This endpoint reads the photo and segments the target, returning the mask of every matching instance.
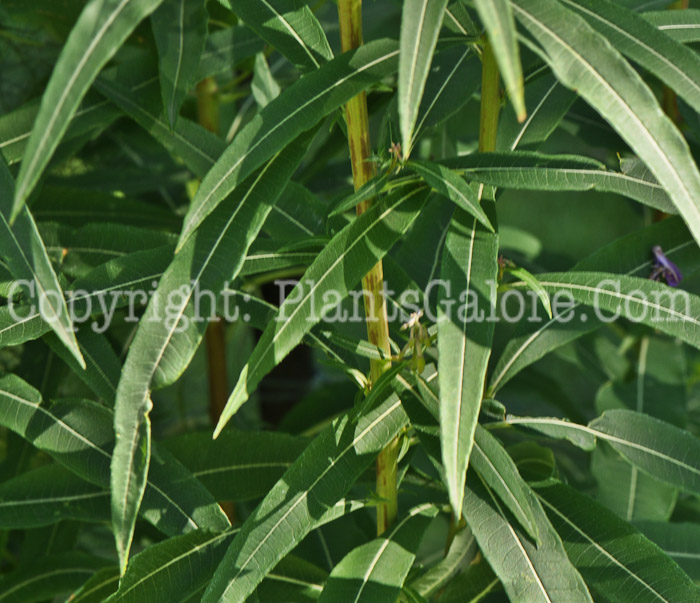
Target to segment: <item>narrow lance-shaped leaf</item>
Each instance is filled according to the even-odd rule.
[[[81,521],[104,522],[109,518],[109,492],[105,489],[87,482],[56,463],[52,463],[38,468],[27,471],[16,477],[5,481],[0,486],[0,528],[5,529],[17,529],[34,528],[54,524],[60,521],[70,519]]]
[[[466,528],[458,531],[453,540],[449,550],[443,559],[425,571],[425,573],[416,579],[410,581],[409,588],[427,599],[443,589],[451,580],[476,554],[475,538],[470,529]],[[441,598],[445,595],[440,594]]]
[[[10,226],[9,222],[14,185],[10,171],[4,161],[0,157],[0,255],[5,261],[13,277],[18,281],[24,281],[26,285],[22,289],[28,291],[29,297],[45,322],[56,334],[84,370],[85,364],[73,331],[72,320],[67,308],[63,293],[34,220],[28,208],[22,208],[14,225]]]
[[[344,54],[298,80],[255,116],[238,134],[202,182],[188,212],[178,246],[178,252],[210,212],[238,186],[240,182],[287,144],[367,87],[395,70],[398,51],[393,41],[379,40],[365,45],[355,51]]]
[[[404,157],[409,157],[413,143],[413,133],[431,63],[448,0],[407,0],[403,3],[401,29],[398,91],[398,103],[400,127]]]
[[[697,53],[659,31],[638,14],[608,1],[576,0],[563,0],[564,4],[580,13],[592,26],[609,40],[615,48],[659,78],[697,111],[700,110],[700,58]]]
[[[567,298],[593,308],[593,315],[589,316],[589,310],[577,312],[567,310],[559,313],[559,319],[564,323],[586,323],[590,317],[608,323],[622,317],[644,324],[676,337],[695,347],[700,347],[700,297],[683,290],[671,288],[666,284],[643,278],[612,274],[581,271],[538,275],[539,284],[553,295],[565,293]],[[524,282],[511,284],[518,288],[528,287]]]
[[[535,518],[542,543],[538,547],[528,539],[500,506],[494,495],[475,474],[470,473],[464,502],[465,517],[476,538],[482,553],[500,580],[510,600],[519,601],[551,603],[557,601],[592,603],[592,599],[582,578],[568,558],[559,535],[555,531],[533,493],[529,491],[537,512]]]
[[[236,501],[248,500],[264,496],[298,457],[308,444],[308,440],[281,432],[228,430],[213,442],[209,431],[183,434],[160,442],[160,446],[166,449],[189,469],[192,473],[214,496],[217,500]]]
[[[117,440],[112,461],[112,501],[113,525],[123,568],[127,559],[136,519],[148,474],[150,428],[148,416],[151,408],[150,389],[154,379],[161,385],[173,382],[184,371],[195,352],[209,320],[215,318],[215,301],[209,293],[218,296],[228,280],[235,277],[243,264],[246,252],[262,226],[267,215],[302,158],[309,140],[309,134],[305,135],[272,158],[262,170],[223,203],[203,224],[199,234],[190,240],[172,262],[163,276],[142,318],[129,350],[117,391],[115,406],[115,428]],[[162,314],[165,300],[169,301],[167,319]],[[174,304],[173,291],[179,292]]]
[[[576,94],[562,85],[550,72],[533,78],[532,82],[525,82],[525,103],[529,109],[527,119],[523,122],[518,122],[514,113],[504,112],[500,116],[497,138],[496,150],[535,149],[551,135],[569,110],[576,98]]]
[[[532,498],[529,487],[520,475],[513,460],[497,439],[481,426],[477,425],[471,459],[472,465],[478,472],[486,486],[495,492],[518,521],[532,540],[538,544],[540,540],[536,520],[537,509],[533,507]]]
[[[43,95],[42,101],[22,163],[11,214],[13,220],[17,217],[25,201],[36,185],[43,171],[49,162],[78,107],[81,100],[101,69],[116,52],[142,19],[158,7],[162,0],[91,0],[85,7],[71,32],[54,68],[51,78]]]
[[[692,237],[684,228],[679,218],[669,218],[619,239],[595,252],[574,266],[573,271],[604,271],[646,277],[651,274],[653,263],[652,247],[658,244],[662,247],[666,256],[679,266],[686,276],[700,268],[700,253]],[[536,322],[521,322],[502,354],[491,376],[489,391],[491,396],[518,372],[554,349],[599,327],[603,322],[593,313],[588,312],[586,321],[576,320],[563,321],[557,316],[550,320],[540,313]]]
[[[655,543],[670,557],[696,582],[700,580],[700,524],[687,522],[649,521],[635,522],[635,525],[644,535]]]
[[[0,424],[20,435],[39,450],[45,452],[80,477],[103,488],[109,485],[109,468],[114,442],[112,413],[102,405],[84,400],[70,400],[54,403],[49,407],[43,404],[40,393],[13,374],[0,377],[0,399],[7,412],[0,413]],[[157,451],[154,467],[148,481],[141,511],[144,517],[164,533],[171,535],[200,527],[216,530],[225,529],[229,525],[226,517],[209,493],[193,478],[189,472],[165,451]]]
[[[223,556],[227,547],[235,536],[236,530],[229,530],[219,533],[214,533],[204,530],[196,530],[186,534],[176,536],[150,546],[133,558],[128,569],[119,582],[119,589],[106,600],[110,603],[136,603],[147,600],[151,603],[181,601],[198,591],[211,577],[216,566]]]
[[[332,59],[333,55],[323,28],[309,6],[290,0],[219,0],[234,12],[261,38],[270,44],[297,66],[305,70],[317,69],[324,63]]]
[[[587,426],[549,417],[542,418],[508,416],[502,425],[517,425],[533,429],[548,436],[567,439],[574,444],[589,451],[595,446],[596,438],[604,440],[638,468],[655,478],[687,492],[700,493],[700,441],[689,432],[644,414],[628,410],[617,409],[604,412],[602,416],[595,419]]]
[[[511,0],[516,16],[545,50],[547,60],[560,81],[568,87],[573,88],[611,124],[649,168],[666,190],[688,226],[696,241],[700,241],[700,174],[685,140],[670,119],[665,115],[651,91],[638,74],[611,45],[608,40],[593,30],[583,19],[554,0]]]
[[[526,117],[523,77],[515,24],[511,7],[510,0],[475,0],[475,6],[488,35],[488,40],[492,47],[502,76],[519,122],[523,122]]]
[[[684,10],[667,10],[647,12],[643,14],[643,17],[653,24],[661,31],[678,41],[684,43],[692,43],[700,41],[700,10],[696,9],[686,9]]]
[[[617,408],[627,408],[681,426],[685,424],[686,400],[686,373],[684,348],[675,341],[655,336],[645,336],[640,339],[636,361],[636,375],[630,381],[609,383],[600,388],[596,396],[595,407],[599,414]],[[641,520],[669,520],[678,496],[678,490],[645,474],[605,444],[593,452],[591,470],[598,483],[597,500],[629,522]]]
[[[0,603],[31,603],[47,600],[64,593],[68,593],[78,587],[95,573],[99,569],[109,565],[109,561],[92,554],[80,553],[64,553],[60,555],[52,555],[33,560],[24,567],[3,575],[0,579]]]
[[[151,19],[154,36],[158,50],[161,93],[165,112],[171,126],[174,126],[181,106],[188,91],[195,81],[197,70],[207,34],[207,23],[208,17],[204,0],[169,0],[162,3],[160,7],[152,14]]]
[[[628,410],[618,409],[608,411],[590,423],[589,427],[599,433],[598,437],[604,438],[611,446],[631,462],[650,475],[687,492],[700,494],[700,440],[688,432],[667,423],[644,414]]]
[[[370,603],[382,600],[394,600],[400,595],[403,583],[412,566],[424,534],[438,510],[434,504],[425,503],[412,509],[381,537],[356,548],[346,555],[333,569],[319,598],[319,603],[332,603],[338,601],[349,601]]]
[[[546,486],[537,489],[537,495],[553,524],[561,536],[568,555],[586,580],[593,593],[602,600],[625,603],[631,600],[646,601],[690,601],[700,599],[700,590],[672,559],[629,524],[595,501],[562,484],[551,483]]]
[[[373,265],[385,255],[416,219],[427,198],[427,192],[424,187],[404,187],[387,196],[337,234],[318,256],[294,290],[289,294],[280,308],[277,315],[268,325],[243,370],[222,414],[214,433],[215,438],[230,419],[254,390],[264,375],[277,365],[303,338],[309,330],[327,314],[331,312]],[[324,295],[330,291],[330,297]]]
[[[241,25],[212,33],[207,39],[205,51],[202,53],[197,78],[201,79],[229,71],[243,60],[261,50],[263,45],[262,41],[245,26]],[[39,101],[32,101],[13,111],[0,117],[0,151],[11,166],[22,158],[31,134],[32,125],[39,110]],[[105,128],[122,114],[100,95],[88,95],[69,121],[69,127],[63,138],[64,142],[89,132]],[[144,63],[150,64],[145,53],[117,67],[121,73],[129,73],[133,70],[140,71]],[[158,82],[150,69],[144,79],[132,84],[130,91],[135,92],[144,87]],[[109,69],[104,71],[105,75],[114,73],[117,69]]]
[[[624,161],[622,171],[609,170],[604,164],[588,157],[565,155],[549,155],[526,151],[514,151],[506,153],[485,153],[442,160],[441,164],[461,173],[468,179],[508,189],[523,190],[555,191],[564,190],[581,191],[592,190],[619,194],[668,213],[678,213],[663,187],[647,174],[645,178],[641,170],[624,170],[634,164]]]
[[[118,567],[115,565],[100,569],[94,573],[90,579],[83,583],[78,589],[74,590],[69,599],[72,603],[103,603],[117,589],[120,577]]]
[[[484,388],[484,384],[495,324],[490,321],[472,321],[468,315],[476,307],[487,313],[495,305],[498,245],[498,236],[488,231],[462,210],[458,208],[452,218],[443,249],[440,277],[452,286],[451,293],[441,289],[438,313],[438,352],[440,360],[439,382],[440,388],[440,435],[446,483],[454,517],[461,517],[465,480]],[[453,307],[440,302],[450,299],[453,294],[463,296],[470,309],[462,315]]]
[[[344,415],[323,431],[307,448],[245,522],[215,574],[202,600],[205,603],[243,601],[282,558],[313,529],[321,523],[324,517],[345,494],[379,452],[408,422],[397,396],[393,395],[386,396],[385,388],[376,387],[370,393],[366,401],[374,407],[364,416]]]
[[[512,459],[497,440],[481,426],[477,423],[474,436],[474,442],[470,459],[471,466],[476,470],[487,486],[494,491],[533,541],[538,542],[539,538],[529,488],[519,473]],[[433,373],[427,381],[425,374],[419,375],[409,374],[406,379],[402,374],[396,378],[395,386],[413,426],[417,432],[428,456],[438,470],[443,471],[440,462],[439,429],[438,424],[440,401],[438,396],[433,390],[437,375]]]
[[[112,77],[102,76],[96,81],[96,88],[147,131],[169,151],[182,159],[186,166],[197,176],[204,177],[221,155],[225,147],[225,142],[202,126],[180,116],[174,125],[168,124],[162,116],[156,83],[140,88],[136,93],[128,82],[137,80],[137,77],[130,78],[119,70]]]
[[[474,189],[469,186],[465,181],[451,170],[442,165],[426,161],[411,161],[407,165],[411,168],[430,186],[435,190],[451,200],[460,208],[474,217],[490,231],[495,232],[493,227],[480,204],[479,199]]]

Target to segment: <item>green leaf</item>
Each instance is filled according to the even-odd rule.
[[[271,601],[292,600],[300,603],[316,601],[323,589],[323,585],[328,577],[328,572],[315,565],[295,556],[290,554],[277,564],[258,587],[250,600],[254,597],[259,601]],[[320,534],[320,529],[315,533]]]
[[[176,457],[218,500],[235,501],[247,500],[264,496],[298,457],[308,444],[307,440],[278,432],[254,432],[227,430],[217,440],[212,441],[210,432],[189,433],[162,441],[160,445]]]
[[[324,30],[308,5],[298,3],[293,0],[219,0],[238,15],[261,38],[270,44],[297,66],[305,70],[317,69],[324,63],[332,59],[333,55]]]
[[[410,582],[410,588],[421,596],[427,598],[442,590],[462,568],[470,558],[476,555],[475,538],[470,529],[464,528],[459,530],[455,536],[445,557],[434,565],[418,578]],[[440,593],[441,601],[445,593]]]
[[[700,578],[700,526],[696,523],[677,523],[644,521],[634,523],[636,527],[648,538],[657,545],[687,573],[690,578],[697,582]]]
[[[99,569],[109,564],[109,560],[101,559],[92,554],[80,553],[64,553],[31,560],[31,565],[3,575],[0,579],[0,602],[5,603],[31,603],[48,600],[61,594],[70,592],[82,584]]]
[[[264,107],[277,97],[281,93],[281,88],[274,78],[266,59],[264,53],[258,53],[255,58],[254,73],[251,83],[251,92],[257,103],[260,108]]]
[[[395,70],[397,50],[394,41],[380,40],[365,45],[356,51],[345,53],[317,70],[302,77],[256,115],[239,133],[204,179],[196,194],[186,218],[178,247],[178,252],[202,222],[244,179],[303,132],[311,128],[327,115],[335,110],[364,89]]]
[[[361,279],[367,271],[381,259],[412,224],[426,201],[427,195],[424,188],[409,187],[400,189],[383,199],[338,233],[317,257],[295,289],[288,295],[275,318],[269,323],[257,345],[240,374],[238,381],[223,411],[214,433],[215,438],[230,419],[254,390],[264,375],[280,362],[302,339],[310,329],[335,307]],[[323,293],[330,290],[334,299],[330,300]]]
[[[112,79],[102,75],[96,82],[96,88],[131,117],[163,145],[169,151],[176,156],[181,158],[187,166],[197,176],[202,177],[210,170],[225,149],[225,142],[201,126],[183,117],[179,117],[173,124],[166,122],[162,116],[162,109],[156,83],[134,91],[135,86],[129,82],[139,81],[141,77],[122,75],[118,70]]]
[[[5,529],[34,528],[54,524],[60,521],[70,519],[81,521],[103,522],[109,519],[109,492],[85,481],[61,466],[52,463],[26,472],[16,477],[3,482],[0,486],[0,528]]]
[[[24,155],[12,208],[12,221],[16,218],[29,195],[36,186],[41,175],[55,151],[83,97],[101,69],[117,51],[141,20],[158,7],[162,0],[91,0],[81,14],[62,50],[42,98],[41,107],[38,114]]]
[[[295,267],[307,267],[313,262],[317,254],[315,251],[289,251],[283,252],[279,251],[279,243],[265,239],[258,239],[251,247],[240,273],[241,276],[253,275]]]
[[[439,51],[434,54],[417,117],[414,137],[416,141],[424,128],[433,127],[443,122],[453,115],[466,104],[479,86],[481,65],[472,47],[459,45]],[[446,9],[446,24],[448,14]]]
[[[508,272],[513,276],[520,279],[527,284],[530,289],[536,293],[545,311],[550,319],[553,318],[549,296],[540,283],[538,279],[525,269],[520,267],[513,268],[509,268]]]
[[[482,553],[501,581],[509,598],[514,601],[542,602],[561,601],[592,601],[585,583],[568,558],[561,540],[545,515],[534,494],[530,491],[536,513],[535,518],[542,543],[538,547],[527,538],[502,509],[494,495],[474,474],[470,474],[464,503],[465,517],[476,538]]]
[[[474,433],[474,442],[470,459],[471,466],[476,470],[488,487],[493,490],[533,540],[538,543],[539,537],[532,506],[532,497],[529,488],[520,475],[512,459],[497,440],[478,423]],[[440,399],[433,389],[437,376],[434,372],[427,380],[424,375],[398,375],[396,386],[413,427],[416,429],[429,457],[440,471],[439,429],[437,421],[439,415]],[[416,407],[415,400],[418,400],[427,413]]]
[[[163,2],[152,14],[151,21],[159,58],[160,85],[164,110],[172,128],[175,125],[182,102],[195,81],[197,70],[207,34],[207,25],[208,17],[204,0],[176,0]]]
[[[100,569],[78,589],[74,591],[69,600],[72,603],[102,603],[117,589],[120,577],[117,565]]]
[[[151,203],[146,203],[140,200],[94,190],[88,192],[84,189],[46,184],[42,189],[37,200],[32,204],[31,212],[37,222],[55,222],[75,228],[84,226],[88,223],[98,223],[121,224],[132,226],[143,226],[145,222],[151,228],[172,232],[180,229],[180,221],[172,211]]]
[[[700,41],[700,10],[696,9],[686,9],[684,10],[669,10],[655,11],[643,13],[643,17],[662,32],[670,36],[677,41],[683,43],[692,43]]]
[[[460,177],[451,170],[440,164],[427,161],[410,161],[406,165],[414,170],[429,186],[439,193],[453,201],[456,205],[475,218],[491,232],[496,232],[481,206],[476,192]]]
[[[630,463],[614,450],[604,444],[595,449],[592,456],[591,471],[598,482],[597,500],[626,520],[630,521],[642,519],[668,521],[675,507],[678,497],[678,490],[648,475]]]
[[[354,549],[335,565],[319,598],[319,603],[341,601],[370,602],[396,600],[414,561],[424,533],[436,515],[438,510],[434,505],[427,503],[413,508],[382,536]]]
[[[43,451],[82,478],[101,487],[109,486],[109,469],[114,441],[112,413],[102,405],[82,400],[73,400],[54,403],[50,408],[43,406],[40,393],[13,374],[0,377],[0,398],[8,412],[0,414],[0,424],[20,435],[38,449]],[[145,518],[166,534],[176,534],[199,527],[219,530],[228,527],[228,521],[209,493],[176,461],[165,451],[157,451],[147,485],[141,512]]]
[[[77,335],[81,353],[86,360],[87,370],[81,370],[77,363],[60,344],[56,337],[51,333],[46,335],[44,339],[58,357],[62,359],[71,369],[98,397],[111,406],[114,402],[118,382],[122,367],[120,359],[105,336],[94,332],[92,328],[82,328]]]
[[[540,541],[536,519],[537,510],[533,505],[529,486],[525,483],[512,459],[497,439],[481,426],[477,425],[471,457],[471,464],[478,473],[486,486],[496,493],[524,529],[528,536],[539,545]]]
[[[438,352],[440,360],[439,382],[440,386],[440,435],[446,483],[454,516],[461,517],[465,479],[481,402],[495,324],[490,321],[470,321],[470,316],[475,306],[487,311],[495,305],[495,285],[497,274],[498,237],[477,224],[476,220],[457,208],[451,221],[442,254],[440,278],[450,284],[453,290],[465,296],[465,301],[471,308],[462,315],[452,307],[439,302],[444,299],[449,300],[452,294],[441,288],[439,294],[438,327]]]
[[[700,588],[660,549],[629,524],[591,499],[562,484],[553,483],[537,489],[537,494],[554,526],[560,534],[569,557],[580,571],[597,600],[625,603],[631,600],[646,601],[691,601],[700,598]]]
[[[447,585],[440,595],[440,603],[478,603],[495,591],[496,596],[501,594],[500,582],[489,565],[484,559],[472,564]]]
[[[554,439],[565,439],[583,450],[590,451],[594,449],[596,445],[596,433],[587,427],[573,423],[565,419],[560,419],[552,417],[519,417],[508,414],[505,423],[509,425],[521,425],[527,428],[532,429]]]
[[[665,284],[645,278],[594,272],[573,271],[566,273],[544,274],[538,275],[539,283],[555,297],[563,292],[572,300],[593,308],[593,317],[587,312],[570,311],[568,301],[564,311],[557,311],[557,301],[553,308],[562,322],[586,323],[591,317],[609,323],[622,316],[634,322],[648,325],[664,333],[677,337],[689,344],[700,348],[700,322],[696,317],[700,315],[700,297],[679,289],[673,289]],[[527,287],[525,282],[511,284],[515,288]]]
[[[599,437],[604,439],[624,457],[643,471],[659,480],[685,491],[697,494],[700,490],[700,440],[688,432],[649,416],[629,410],[615,409],[606,412],[600,417],[592,421],[589,426]]]
[[[208,36],[205,49],[201,57],[197,80],[229,71],[246,59],[262,49],[263,42],[245,26],[241,25],[215,32]],[[32,131],[32,127],[39,110],[39,100],[29,102],[18,109],[0,117],[0,151],[10,165],[15,163],[23,157]],[[121,115],[120,111],[100,95],[88,93],[81,106],[71,119],[62,140],[67,141],[91,132],[105,128]],[[126,85],[134,73],[140,73],[142,77],[130,85],[129,92],[136,92],[140,89],[154,83],[153,72],[150,68],[151,63],[145,53],[116,69],[109,69],[104,72],[105,76],[112,77],[116,70],[129,77],[128,81],[119,80],[120,84]],[[144,62],[149,68],[144,70]]]
[[[525,91],[525,103],[530,109],[526,120],[522,123],[517,121],[517,117],[514,113],[503,112],[499,119],[497,138],[497,150],[536,149],[553,133],[569,110],[576,98],[576,94],[561,85],[551,72],[534,78],[533,82],[526,82]]]
[[[621,56],[604,37],[594,31],[583,19],[554,0],[511,0],[515,14],[546,52],[546,58],[559,80],[569,88],[573,88],[607,120],[645,163],[672,199],[696,240],[700,240],[700,173],[680,132],[663,112],[653,94],[638,74]]]
[[[401,27],[398,91],[398,106],[403,153],[404,158],[409,156],[414,142],[413,133],[431,63],[448,0],[406,0],[403,5]]]
[[[645,336],[640,339],[636,365],[636,375],[628,382],[607,384],[600,389],[596,397],[596,409],[599,414],[614,408],[625,408],[644,413],[679,426],[685,425],[686,399],[686,370],[683,349],[677,342],[655,337]],[[628,521],[649,520],[669,520],[677,499],[677,490],[645,474],[604,445],[593,452],[592,471],[599,483],[597,499]]]
[[[192,237],[172,262],[161,279],[142,319],[130,346],[117,392],[115,407],[115,427],[117,438],[112,464],[112,505],[114,530],[123,567],[126,561],[149,467],[150,413],[151,407],[150,390],[153,379],[162,385],[174,382],[185,369],[194,354],[209,321],[215,318],[216,300],[212,298],[222,291],[226,282],[236,276],[242,265],[248,248],[260,229],[269,211],[304,155],[310,136],[305,134],[300,139],[273,157],[262,170],[255,174],[206,219],[196,237]],[[168,316],[164,320],[162,307],[168,302]],[[201,296],[198,291],[215,293]]]
[[[661,80],[698,112],[700,109],[700,58],[694,51],[671,39],[643,18],[634,12],[607,1],[575,0],[565,0],[562,2],[580,13],[593,27],[607,38],[615,48],[636,63],[642,66]]]
[[[233,539],[238,530],[227,530],[221,533],[214,533],[203,530],[195,530],[187,534],[180,535],[152,545],[133,557],[126,572],[121,578],[118,590],[106,600],[110,603],[140,603],[146,600],[150,603],[183,601],[189,596],[195,593],[211,579],[214,569],[223,556],[227,547]]]
[[[344,415],[323,431],[306,449],[245,522],[214,576],[203,598],[203,602],[244,600],[287,552],[322,521],[376,456],[408,421],[397,397],[392,395],[373,407],[365,416]],[[381,390],[375,387],[367,398],[373,405]]]
[[[502,76],[519,122],[523,122],[526,117],[523,77],[518,45],[516,28],[511,7],[510,0],[475,0],[475,7],[488,35],[488,40],[492,47]]]
[[[687,277],[700,267],[700,255],[697,246],[678,218],[669,218],[619,239],[597,251],[574,266],[573,270],[597,270],[646,277],[651,273],[653,262],[651,248],[655,245],[660,245],[669,259],[678,265]],[[491,376],[488,392],[491,396],[510,379],[521,370],[554,349],[599,327],[602,323],[595,313],[587,312],[587,321],[573,320],[564,323],[556,317],[551,321],[540,315],[537,322],[521,322],[502,353]],[[578,304],[574,304],[573,309],[578,308]]]
[[[21,289],[25,291],[45,322],[55,333],[84,370],[85,362],[81,355],[73,330],[72,320],[67,308],[62,289],[52,266],[42,239],[29,209],[25,207],[20,210],[14,225],[9,224],[12,198],[14,184],[8,168],[4,161],[0,158],[0,255]]]
[[[593,190],[616,193],[668,213],[678,213],[662,186],[635,170],[630,170],[631,164],[623,163],[623,170],[619,172],[608,170],[604,164],[586,157],[562,155],[548,155],[524,151],[514,151],[507,153],[483,153],[444,160],[440,162],[462,174],[468,179],[508,189],[554,191],[578,191]]]

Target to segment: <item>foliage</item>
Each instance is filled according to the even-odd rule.
[[[6,0],[0,9],[0,602],[353,601],[381,602],[478,601],[700,601],[700,169],[700,5],[664,0],[372,0],[261,0]]]

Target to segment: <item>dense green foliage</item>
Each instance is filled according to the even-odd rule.
[[[404,602],[700,601],[700,127],[700,9],[667,0],[365,0],[52,0],[0,2],[0,602]]]

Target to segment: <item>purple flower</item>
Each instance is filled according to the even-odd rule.
[[[650,278],[651,280],[660,281],[662,277],[670,287],[676,287],[682,279],[682,274],[678,267],[665,256],[661,247],[657,245],[652,248],[655,260]]]

